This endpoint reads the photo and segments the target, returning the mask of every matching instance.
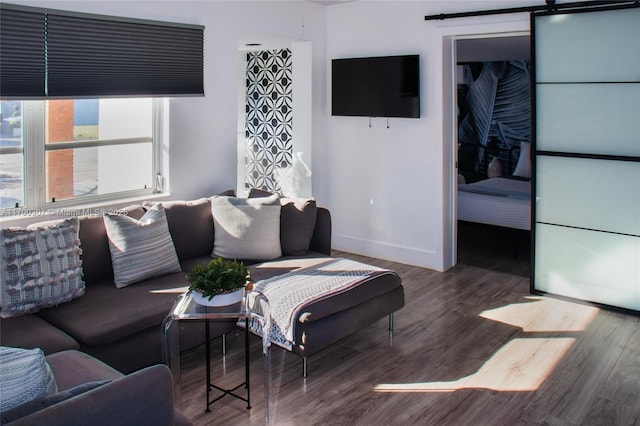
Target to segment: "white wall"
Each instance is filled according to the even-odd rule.
[[[331,117],[330,107],[327,108],[326,158],[315,172],[325,178],[322,182],[314,181],[315,192],[331,209],[334,223],[333,244],[334,248],[442,270],[456,262],[451,244],[455,230],[454,201],[454,134],[447,126],[444,100],[450,95],[443,82],[449,77],[443,74],[445,53],[443,40],[450,36],[478,33],[501,33],[528,29],[528,14],[522,14],[425,22],[424,16],[429,14],[520,6],[523,2],[511,1],[436,2],[391,0],[353,2],[329,7],[327,18],[327,64],[335,58],[400,54],[421,54],[421,119],[390,119],[388,129],[386,119],[374,118],[370,128],[368,118],[350,117]],[[326,85],[330,89],[330,75]]]
[[[90,0],[80,1],[16,1],[12,3],[83,12],[204,25],[205,29],[204,97],[173,98],[170,102],[170,161],[171,199],[190,199],[213,194],[236,187],[236,138],[238,85],[245,82],[238,79],[238,42],[267,36],[295,40],[303,39],[311,42],[315,74],[319,77],[313,87],[314,95],[322,99],[326,90],[323,67],[325,62],[326,9],[325,5],[286,1],[189,1],[169,0],[135,1]],[[324,115],[314,120],[314,129],[323,127]]]
[[[453,193],[453,132],[445,124],[443,101],[449,95],[443,87],[443,37],[478,32],[501,32],[528,29],[528,15],[469,18],[432,22],[423,21],[425,14],[517,6],[524,5],[517,0],[489,1],[357,1],[329,6],[299,1],[63,1],[14,1],[18,3],[71,10],[205,25],[205,97],[171,99],[170,170],[172,199],[188,199],[212,194],[236,186],[236,147],[238,80],[238,41],[250,35],[310,40],[312,44],[313,113],[312,118],[312,184],[319,203],[331,209],[333,218],[333,244],[335,248],[437,269],[445,269],[453,263],[451,198]],[[421,55],[422,119],[391,119],[387,128],[385,119],[373,119],[371,128],[366,118],[331,117],[328,105],[330,58],[382,55],[416,53]]]

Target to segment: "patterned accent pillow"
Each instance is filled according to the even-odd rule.
[[[275,259],[282,256],[280,241],[280,215],[281,207],[278,198],[274,196],[263,198],[242,198],[214,196],[211,201],[214,224],[214,245],[212,257],[220,257],[228,259],[263,260]]]
[[[104,219],[112,260],[114,279],[117,288],[121,288],[144,279],[175,272],[180,272],[181,269],[176,252],[169,230],[164,208],[161,204],[156,204],[145,213],[139,220],[124,215],[104,214]]]
[[[28,228],[10,228],[0,230],[0,278],[1,282],[0,301],[0,317],[5,318],[35,312],[42,308],[53,306],[84,295],[85,284],[82,278],[82,263],[80,257],[80,241],[78,237],[78,219],[74,217],[59,221],[32,225]]]
[[[38,348],[29,350],[25,349],[5,347],[0,347],[0,411],[5,412],[17,406],[57,392],[57,386],[52,372],[45,360],[43,352]]]

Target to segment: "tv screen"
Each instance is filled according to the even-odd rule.
[[[339,59],[332,60],[332,116],[399,117],[420,118],[420,101],[419,88],[420,84],[419,61],[419,55],[395,56]]]

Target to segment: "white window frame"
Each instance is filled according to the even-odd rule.
[[[45,145],[45,111],[46,105],[44,100],[35,100],[23,101],[23,191],[24,204],[16,208],[10,208],[4,209],[2,216],[18,216],[25,210],[32,211],[36,210],[44,212],[60,209],[82,208],[87,206],[110,205],[121,203],[164,193],[168,188],[166,173],[168,166],[167,132],[168,100],[163,98],[152,98],[152,138],[128,138],[109,140],[100,140],[49,144]],[[105,194],[91,195],[51,202],[46,199],[46,165],[45,160],[47,150],[52,151],[59,149],[64,149],[93,146],[127,145],[152,142],[152,183],[151,188],[122,191]]]

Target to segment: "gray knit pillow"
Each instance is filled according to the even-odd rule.
[[[281,207],[277,197],[255,198],[248,199],[242,198],[214,196],[211,201],[214,224],[214,245],[212,257],[220,257],[228,259],[261,260],[268,260],[277,258],[282,256],[280,241],[280,215]]]
[[[5,318],[35,312],[41,308],[53,306],[84,295],[85,285],[82,276],[80,253],[80,242],[78,236],[78,219],[73,217],[64,220],[32,225],[28,228],[9,228],[0,230],[0,317]]]
[[[181,269],[173,242],[170,234],[164,209],[161,204],[156,204],[143,215],[139,220],[123,215],[104,214],[104,219],[112,260],[114,276],[114,281],[117,287],[121,288],[144,279],[175,272],[180,272]]]
[[[45,360],[43,352],[38,348],[29,350],[25,349],[5,347],[0,347],[0,411],[4,412],[25,403],[57,392],[57,386],[52,372]]]

